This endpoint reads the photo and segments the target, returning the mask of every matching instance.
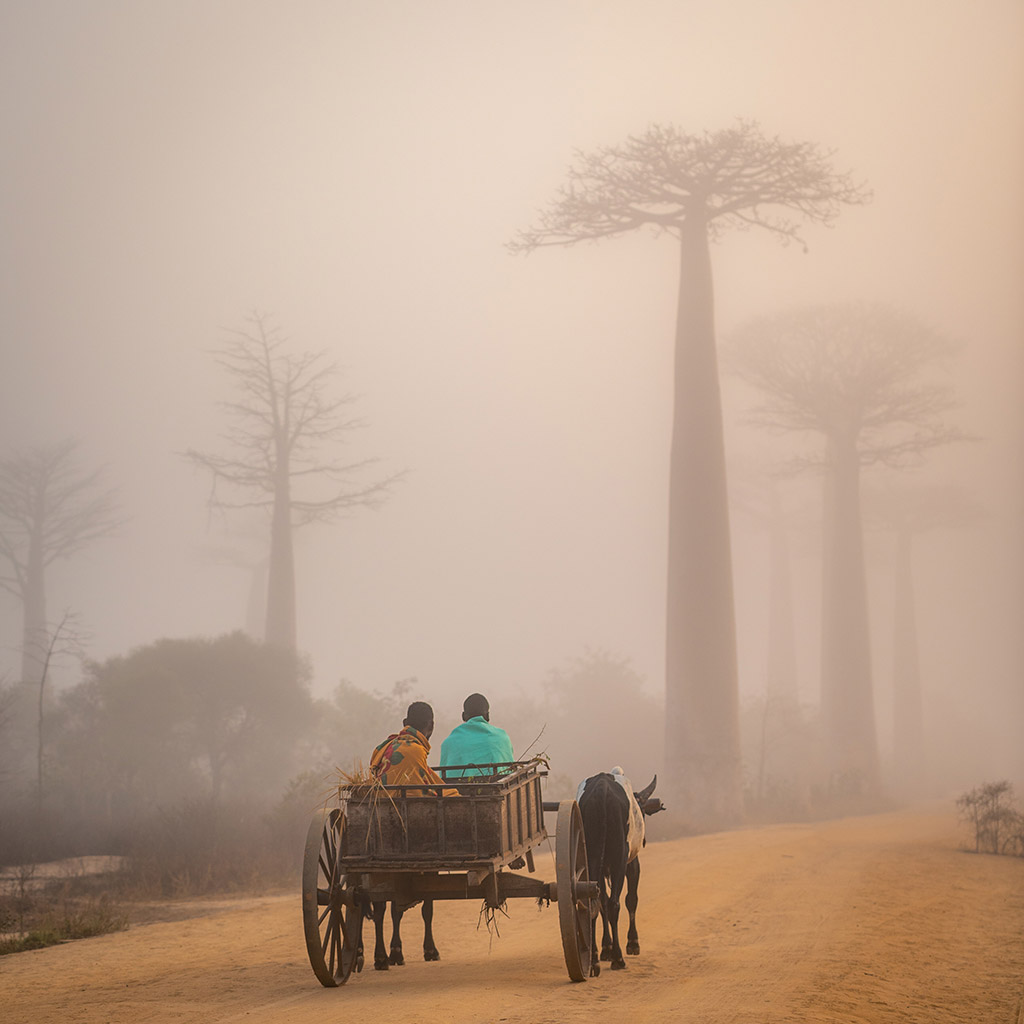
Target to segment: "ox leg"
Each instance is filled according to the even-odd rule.
[[[612,946],[611,931],[609,923],[610,918],[609,897],[605,889],[605,883],[602,881],[602,887],[600,907],[600,913],[602,928],[602,936],[600,950],[600,961],[608,962],[612,960]]]
[[[391,906],[392,934],[388,961],[390,965],[400,966],[404,965],[404,959],[400,931],[401,921],[406,907],[396,901],[392,901]]]
[[[640,875],[640,864],[638,856],[626,866],[626,877],[627,893],[625,901],[629,917],[629,924],[627,938],[626,954],[635,956],[640,954],[640,948],[636,923],[636,912],[638,901],[638,887]]]
[[[388,957],[384,939],[384,917],[387,904],[383,901],[374,901],[371,906],[375,932],[374,969],[379,971],[388,969]]]
[[[422,907],[422,915],[424,926],[424,933],[423,948],[425,961],[440,961],[440,954],[436,947],[432,931],[433,909],[433,899],[424,899]]]
[[[596,940],[596,932],[597,916],[600,912],[603,928],[606,928],[606,908],[607,896],[604,878],[600,877],[599,892],[597,903],[597,907],[591,906],[591,954],[590,977],[599,977],[601,970],[599,959],[599,950]]]
[[[611,970],[623,970],[626,966],[619,942],[618,931],[618,923],[620,908],[620,903],[625,874],[624,867],[613,867],[610,877],[610,887],[608,905],[609,926],[611,934]]]

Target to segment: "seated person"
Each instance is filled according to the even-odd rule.
[[[370,760],[370,772],[385,785],[407,785],[415,783],[442,785],[444,781],[437,773],[427,765],[427,756],[430,750],[429,738],[434,728],[434,718],[431,706],[420,700],[409,705],[403,724],[404,728],[397,734],[393,734],[375,748]],[[436,794],[436,790],[409,791],[408,796],[428,796]],[[441,792],[446,796],[459,795],[456,789],[445,789]]]
[[[512,762],[514,758],[512,743],[506,731],[489,723],[489,701],[481,694],[475,693],[466,698],[462,715],[463,722],[455,728],[443,742],[441,750],[441,767],[455,765],[481,765]],[[477,768],[469,768],[460,771],[446,772],[448,778],[476,776],[491,773]]]

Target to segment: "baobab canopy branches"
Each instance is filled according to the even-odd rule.
[[[900,469],[919,463],[929,449],[969,438],[963,430],[944,417],[959,405],[952,384],[934,374],[955,351],[953,342],[916,317],[890,305],[852,302],[820,305],[760,318],[732,334],[724,354],[731,372],[759,391],[761,400],[750,413],[751,423],[771,431],[809,431],[822,434],[840,444],[848,444],[862,467],[877,464]],[[794,459],[796,468],[822,466],[829,449],[819,449]]]
[[[188,450],[185,457],[210,471],[214,482],[209,504],[218,508],[262,507],[270,510],[270,524],[265,641],[296,650],[296,612],[293,531],[297,526],[330,520],[355,507],[377,507],[388,495],[401,473],[392,474],[363,485],[354,478],[374,460],[347,462],[337,458],[338,445],[363,424],[345,413],[353,395],[333,396],[330,389],[337,370],[322,351],[294,352],[287,349],[286,340],[266,316],[255,313],[246,329],[232,331],[232,340],[216,351],[218,361],[231,377],[240,397],[222,404],[232,420],[224,435],[230,453],[218,454]],[[231,485],[233,496],[225,496],[217,489],[220,482]]]
[[[836,173],[831,166],[832,154],[809,142],[787,142],[763,135],[755,121],[739,120],[735,126],[718,131],[687,135],[672,125],[651,125],[642,135],[630,136],[624,144],[601,147],[589,153],[579,152],[552,204],[540,214],[538,227],[520,232],[510,244],[512,251],[528,251],[543,246],[566,245],[621,234],[646,225],[678,236],[682,223],[694,218],[705,223],[709,239],[716,240],[725,229],[759,227],[773,233],[783,241],[803,243],[799,231],[801,220],[831,224],[845,205],[867,202],[871,193],[846,174]]]
[[[44,567],[58,559],[69,558],[94,540],[110,535],[121,525],[122,519],[118,511],[115,488],[104,484],[104,469],[84,471],[78,467],[76,442],[69,440],[52,446],[15,452],[0,460],[0,556],[8,569],[0,572],[0,586],[23,598],[29,584],[30,566],[35,559]]]
[[[115,488],[106,482],[106,469],[82,469],[78,444],[71,439],[54,445],[17,450],[0,459],[0,587],[15,595],[21,601],[23,613],[21,681],[34,684],[42,679],[43,659],[50,639],[46,611],[46,571],[53,562],[71,558],[93,542],[116,532],[124,523]]]
[[[338,371],[323,351],[289,352],[286,339],[268,317],[258,313],[249,318],[249,327],[229,332],[232,339],[216,350],[216,360],[231,378],[240,397],[221,403],[231,420],[223,435],[231,454],[217,454],[189,449],[186,457],[211,471],[214,488],[210,503],[219,508],[272,507],[284,477],[305,487],[303,495],[288,489],[292,526],[333,519],[339,512],[359,506],[374,506],[385,500],[399,473],[367,483],[355,483],[355,478],[377,460],[343,461],[336,456],[337,447],[364,424],[346,411],[356,398],[350,394],[331,395],[330,390]],[[228,495],[216,486],[221,482],[234,486]]]

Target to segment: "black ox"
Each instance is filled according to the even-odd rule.
[[[657,776],[642,790],[633,794],[637,808],[631,810],[629,792],[615,779],[622,771],[616,768],[616,774],[601,773],[587,779],[578,800],[583,822],[590,880],[598,882],[602,928],[600,956],[596,943],[596,914],[592,920],[590,975],[597,976],[600,972],[599,960],[610,962],[613,971],[626,967],[618,937],[620,899],[624,881],[628,882],[626,900],[629,919],[626,953],[637,956],[640,951],[636,922],[640,869],[638,853],[645,841],[643,834],[643,817],[664,809],[660,799],[651,797],[657,783]],[[631,813],[640,833],[632,852],[629,845],[629,829]]]

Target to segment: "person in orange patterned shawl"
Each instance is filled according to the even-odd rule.
[[[404,785],[423,783],[435,786],[444,784],[444,780],[426,763],[430,749],[429,738],[434,728],[434,718],[431,706],[423,701],[415,701],[409,706],[403,724],[404,728],[398,734],[393,734],[375,748],[370,761],[370,771],[384,785]],[[408,796],[436,796],[437,790],[409,791]],[[458,795],[458,790],[447,788],[441,791],[444,796]]]

